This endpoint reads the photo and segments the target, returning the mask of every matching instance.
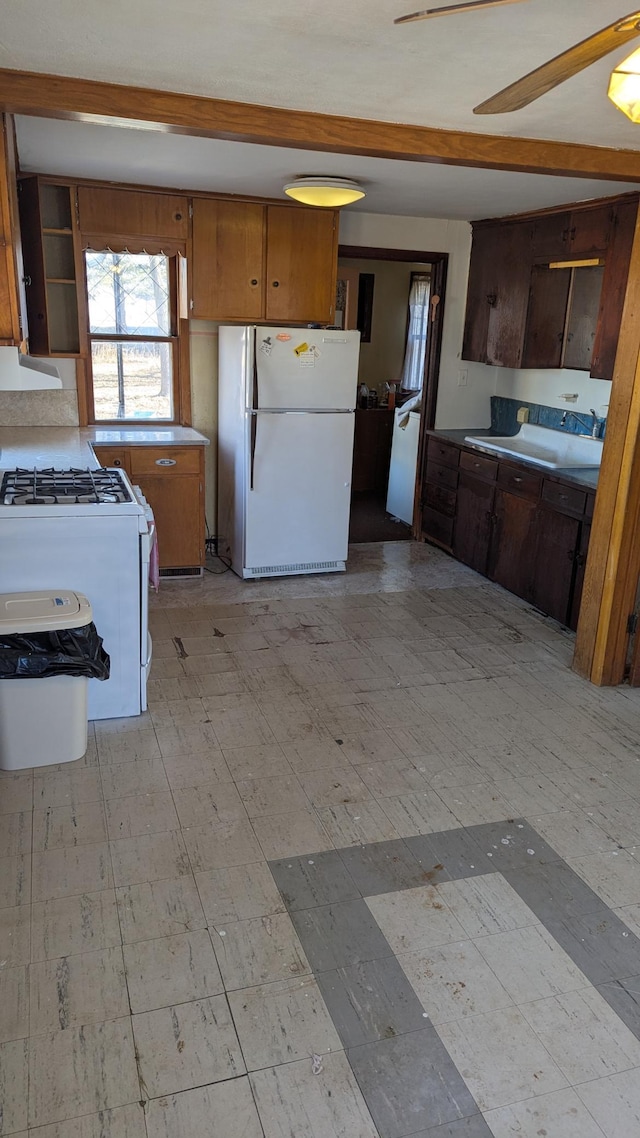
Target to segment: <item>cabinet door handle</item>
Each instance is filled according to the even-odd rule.
[[[487,302],[490,307],[495,307],[497,304],[497,296],[494,292],[490,294],[487,294],[486,298]]]
[[[280,283],[280,282],[276,280],[272,282],[272,287],[274,288],[278,288]]]
[[[523,478],[521,477],[514,476],[512,480],[515,483],[519,484],[523,482]]]
[[[252,286],[256,286],[258,285],[258,281],[257,278],[252,278],[250,281],[250,285]]]
[[[122,464],[120,459],[114,459],[113,462],[113,466],[116,467],[121,467]]]
[[[155,464],[162,467],[168,467],[173,466],[177,464],[177,460],[169,458],[159,458],[161,459],[155,460]]]
[[[559,498],[560,501],[565,501],[568,499],[568,495],[566,494],[559,494],[558,498]]]
[[[567,559],[572,562],[576,559],[576,551],[575,549],[571,549],[567,551]]]

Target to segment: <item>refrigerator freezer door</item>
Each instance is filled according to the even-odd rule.
[[[247,405],[260,408],[341,409],[354,409],[356,401],[360,334],[356,331],[331,331],[322,329],[262,327],[256,329],[256,372],[257,402],[251,400]]]
[[[253,457],[253,490],[247,476],[244,576],[265,576],[286,573],[314,572],[323,569],[343,569],[347,555],[354,421],[353,413],[322,414],[306,413],[277,414],[260,413],[247,417],[255,421],[255,445]]]

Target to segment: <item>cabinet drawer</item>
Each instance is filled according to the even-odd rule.
[[[425,487],[425,504],[432,509],[449,517],[453,517],[455,513],[457,495],[455,490],[441,485],[431,483],[427,483]]]
[[[494,459],[488,457],[476,452],[463,451],[460,460],[460,465],[462,469],[470,472],[479,477],[489,480],[495,480],[498,467],[498,462]]]
[[[533,500],[539,498],[542,484],[542,475],[534,472],[513,467],[501,462],[498,473],[498,485],[513,494]]]
[[[423,510],[422,519],[422,524],[423,532],[426,538],[444,546],[450,550],[452,540],[454,521],[454,517],[447,517],[427,507]]]
[[[128,471],[129,467],[128,459],[129,453],[125,448],[97,446],[93,446],[93,450],[102,467],[116,467]]]
[[[428,460],[426,470],[426,481],[438,485],[445,486],[452,489],[456,489],[458,478],[458,472],[454,469]]]
[[[147,446],[131,448],[131,473],[134,478],[140,475],[151,474],[194,474],[200,472],[200,447],[192,446],[183,448],[177,447],[165,447],[159,448]]]
[[[542,488],[542,500],[554,506],[560,511],[583,515],[585,508],[587,496],[585,492],[577,488],[549,481],[545,479]]]
[[[428,456],[429,460],[449,467],[457,468],[459,463],[460,452],[458,447],[452,445],[437,438],[430,437],[428,444]]]

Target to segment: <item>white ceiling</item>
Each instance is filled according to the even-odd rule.
[[[0,34],[0,66],[161,88],[267,105],[464,130],[581,142],[614,147],[640,148],[640,127],[630,123],[605,97],[609,70],[635,46],[631,43],[521,111],[501,116],[473,116],[472,107],[528,70],[622,15],[619,0],[533,0],[396,27],[393,18],[419,6],[416,0],[268,0],[186,0],[179,6],[172,0],[58,0],[3,0]],[[19,125],[21,160],[26,169],[277,197],[284,179],[296,173],[330,172],[362,178],[369,183],[366,210],[451,217],[488,216],[615,192],[632,186],[406,163],[260,147],[77,124],[25,121]]]

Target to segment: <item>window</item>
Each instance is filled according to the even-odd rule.
[[[404,390],[421,391],[423,383],[429,316],[430,274],[412,273],[409,300],[409,313],[406,348],[400,387]]]
[[[88,304],[93,413],[92,418],[95,422],[131,420],[176,421],[179,411],[177,393],[178,347],[176,303],[176,259],[161,253],[155,254],[86,250],[85,258]]]

